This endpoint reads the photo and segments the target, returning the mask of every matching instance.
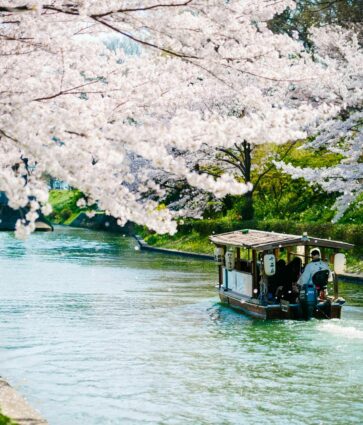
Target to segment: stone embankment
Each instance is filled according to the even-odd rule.
[[[48,422],[41,417],[39,413],[34,410],[10,385],[7,381],[0,377],[0,409],[2,414],[12,419],[13,422],[18,425],[48,425]]]
[[[131,223],[127,222],[125,226],[119,226],[115,218],[102,213],[98,213],[91,217],[90,217],[85,213],[81,212],[72,222],[67,225],[73,227],[86,228],[94,230],[98,230],[131,235],[133,232],[133,227]]]
[[[145,250],[149,251],[162,253],[181,256],[185,257],[189,257],[198,259],[207,260],[212,260],[215,258],[211,255],[199,253],[189,252],[177,250],[155,247],[148,245],[142,238],[137,235],[134,235],[134,237],[138,243],[139,246],[141,250]]]
[[[363,274],[351,273],[344,273],[346,274],[339,275],[339,277],[342,281],[354,283],[359,283],[363,284]]]

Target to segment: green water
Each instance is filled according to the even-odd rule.
[[[343,320],[299,322],[288,321],[266,322],[252,320],[220,305],[213,287],[216,281],[215,266],[207,262],[136,251],[134,240],[115,235],[59,227],[54,233],[33,235],[26,243],[16,241],[11,233],[0,233],[0,374],[8,379],[52,425],[163,424],[363,424],[363,285],[342,284],[342,293],[350,302],[343,308]]]

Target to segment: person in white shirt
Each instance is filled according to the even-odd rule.
[[[312,283],[312,279],[315,273],[319,271],[326,270],[330,271],[329,267],[327,263],[321,260],[320,256],[320,252],[318,249],[314,249],[311,253],[312,258],[311,262],[307,264],[298,282],[298,284],[300,287],[306,284],[310,284]]]

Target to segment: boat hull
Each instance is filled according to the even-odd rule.
[[[300,306],[299,304],[292,304],[287,302],[280,304],[262,305],[258,303],[258,300],[250,299],[244,297],[239,294],[232,291],[226,291],[222,289],[219,292],[219,296],[222,303],[227,305],[237,311],[243,314],[246,314],[252,317],[264,320],[298,320],[302,318]],[[321,303],[320,307],[314,313],[314,317],[320,319],[326,319],[341,318],[341,305],[336,303],[332,303],[326,306]]]

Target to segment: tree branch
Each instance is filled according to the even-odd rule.
[[[267,168],[264,172],[259,175],[254,185],[253,186],[252,192],[256,189],[259,184],[264,176],[270,172],[275,166],[274,164],[271,164],[271,166]],[[298,141],[295,141],[291,143],[291,144],[284,153],[281,157],[280,160],[283,160],[288,154],[290,152],[297,142]]]

